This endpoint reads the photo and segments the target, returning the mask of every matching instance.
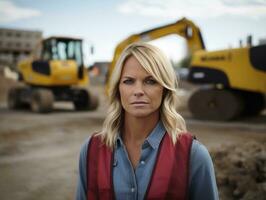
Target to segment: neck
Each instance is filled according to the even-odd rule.
[[[134,117],[130,116],[125,113],[124,124],[123,130],[123,134],[122,136],[125,143],[134,143],[137,145],[142,145],[144,141],[155,127],[159,120],[159,115],[160,114],[151,116],[139,118],[140,117]]]

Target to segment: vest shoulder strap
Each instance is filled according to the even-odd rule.
[[[149,186],[146,193],[146,199],[176,199],[183,200],[188,199],[189,168],[190,152],[193,139],[192,135],[188,133],[182,133],[178,139],[175,145],[173,144],[169,134],[165,134],[164,138],[160,145],[156,163],[150,181]]]
[[[97,135],[93,135],[90,140],[90,142],[88,146],[87,155],[87,181],[88,185],[87,190],[87,199],[93,200],[100,199],[114,199],[113,185],[112,178],[112,159],[113,161],[112,154],[112,150],[102,143],[101,137]]]

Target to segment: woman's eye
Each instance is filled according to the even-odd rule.
[[[133,80],[129,79],[127,79],[122,82],[125,84],[132,84],[133,82]]]
[[[149,79],[145,81],[147,85],[148,84],[153,85],[157,83],[157,81],[153,79]]]

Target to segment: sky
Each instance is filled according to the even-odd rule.
[[[0,28],[13,28],[42,31],[45,38],[54,35],[80,37],[84,39],[84,45],[85,63],[90,64],[96,61],[111,61],[116,45],[121,41],[132,34],[137,33],[166,24],[172,23],[184,17],[190,19],[200,28],[207,50],[214,50],[238,47],[240,38],[245,43],[247,35],[252,35],[254,45],[258,43],[259,39],[266,38],[266,0],[157,0],[0,0]],[[173,61],[177,61],[184,57],[186,52],[186,43],[184,39],[177,36],[174,35],[151,42],[160,47]],[[90,55],[90,46],[94,46],[94,54]]]

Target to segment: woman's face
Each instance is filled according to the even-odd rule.
[[[147,73],[135,57],[131,56],[126,60],[122,70],[119,86],[119,88],[121,103],[126,115],[130,115],[136,117],[146,117],[155,115],[159,116],[159,108],[162,102],[163,88],[149,73]]]

